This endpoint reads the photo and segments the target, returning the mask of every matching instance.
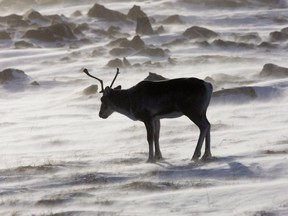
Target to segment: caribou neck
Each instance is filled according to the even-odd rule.
[[[114,106],[114,110],[117,112],[122,114],[128,117],[133,120],[137,120],[136,119],[132,111],[131,110],[131,98],[130,100],[131,93],[128,91],[130,90],[114,90],[111,95],[110,98],[110,99]]]

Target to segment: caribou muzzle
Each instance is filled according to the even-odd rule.
[[[106,114],[105,113],[100,111],[99,113],[99,117],[103,119],[106,119],[110,116]]]

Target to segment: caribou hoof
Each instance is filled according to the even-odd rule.
[[[147,158],[149,159],[145,162],[148,163],[155,163],[155,158]]]
[[[157,155],[155,155],[155,160],[162,160],[163,158],[161,153]]]
[[[201,156],[193,156],[191,160],[191,161],[198,162],[199,161],[199,157]]]
[[[206,162],[212,162],[218,159],[216,158],[218,157],[212,157],[211,155],[206,157],[204,157],[205,155],[201,158],[201,161]]]

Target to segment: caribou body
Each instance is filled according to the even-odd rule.
[[[181,78],[162,81],[143,81],[128,89],[122,90],[120,86],[113,88],[111,88],[119,72],[117,68],[117,72],[111,85],[103,89],[103,81],[89,74],[87,68],[83,71],[88,75],[100,81],[103,95],[101,98],[101,106],[99,116],[104,119],[108,118],[114,111],[122,114],[133,120],[142,121],[145,125],[147,132],[147,138],[149,146],[149,152],[148,163],[162,158],[159,143],[160,123],[160,119],[165,118],[176,118],[185,115],[198,126],[200,133],[196,148],[192,157],[194,161],[198,160],[201,155],[201,149],[205,138],[205,151],[202,158],[207,159],[211,157],[210,144],[210,124],[206,116],[206,112],[209,104],[213,89],[211,84],[202,80],[195,78]],[[155,156],[154,153],[153,142],[155,147]]]

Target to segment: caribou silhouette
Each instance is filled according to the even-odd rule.
[[[142,121],[145,125],[147,133],[147,139],[149,146],[149,151],[148,162],[153,162],[156,160],[162,159],[159,143],[160,123],[160,119],[165,118],[176,118],[185,115],[198,126],[200,133],[195,151],[192,157],[192,160],[197,161],[201,155],[201,149],[205,138],[205,151],[202,159],[208,159],[212,157],[210,149],[210,124],[207,118],[206,114],[210,101],[213,89],[212,84],[196,78],[181,78],[162,81],[142,81],[130,88],[121,90],[121,86],[112,89],[112,87],[119,73],[119,68],[117,68],[116,74],[110,86],[104,87],[102,80],[90,74],[86,68],[84,72],[89,76],[99,81],[101,85],[101,92],[103,95],[101,98],[101,105],[99,115],[100,118],[106,119],[114,112],[120,113],[135,121]],[[154,153],[153,142],[155,146],[155,156]]]

